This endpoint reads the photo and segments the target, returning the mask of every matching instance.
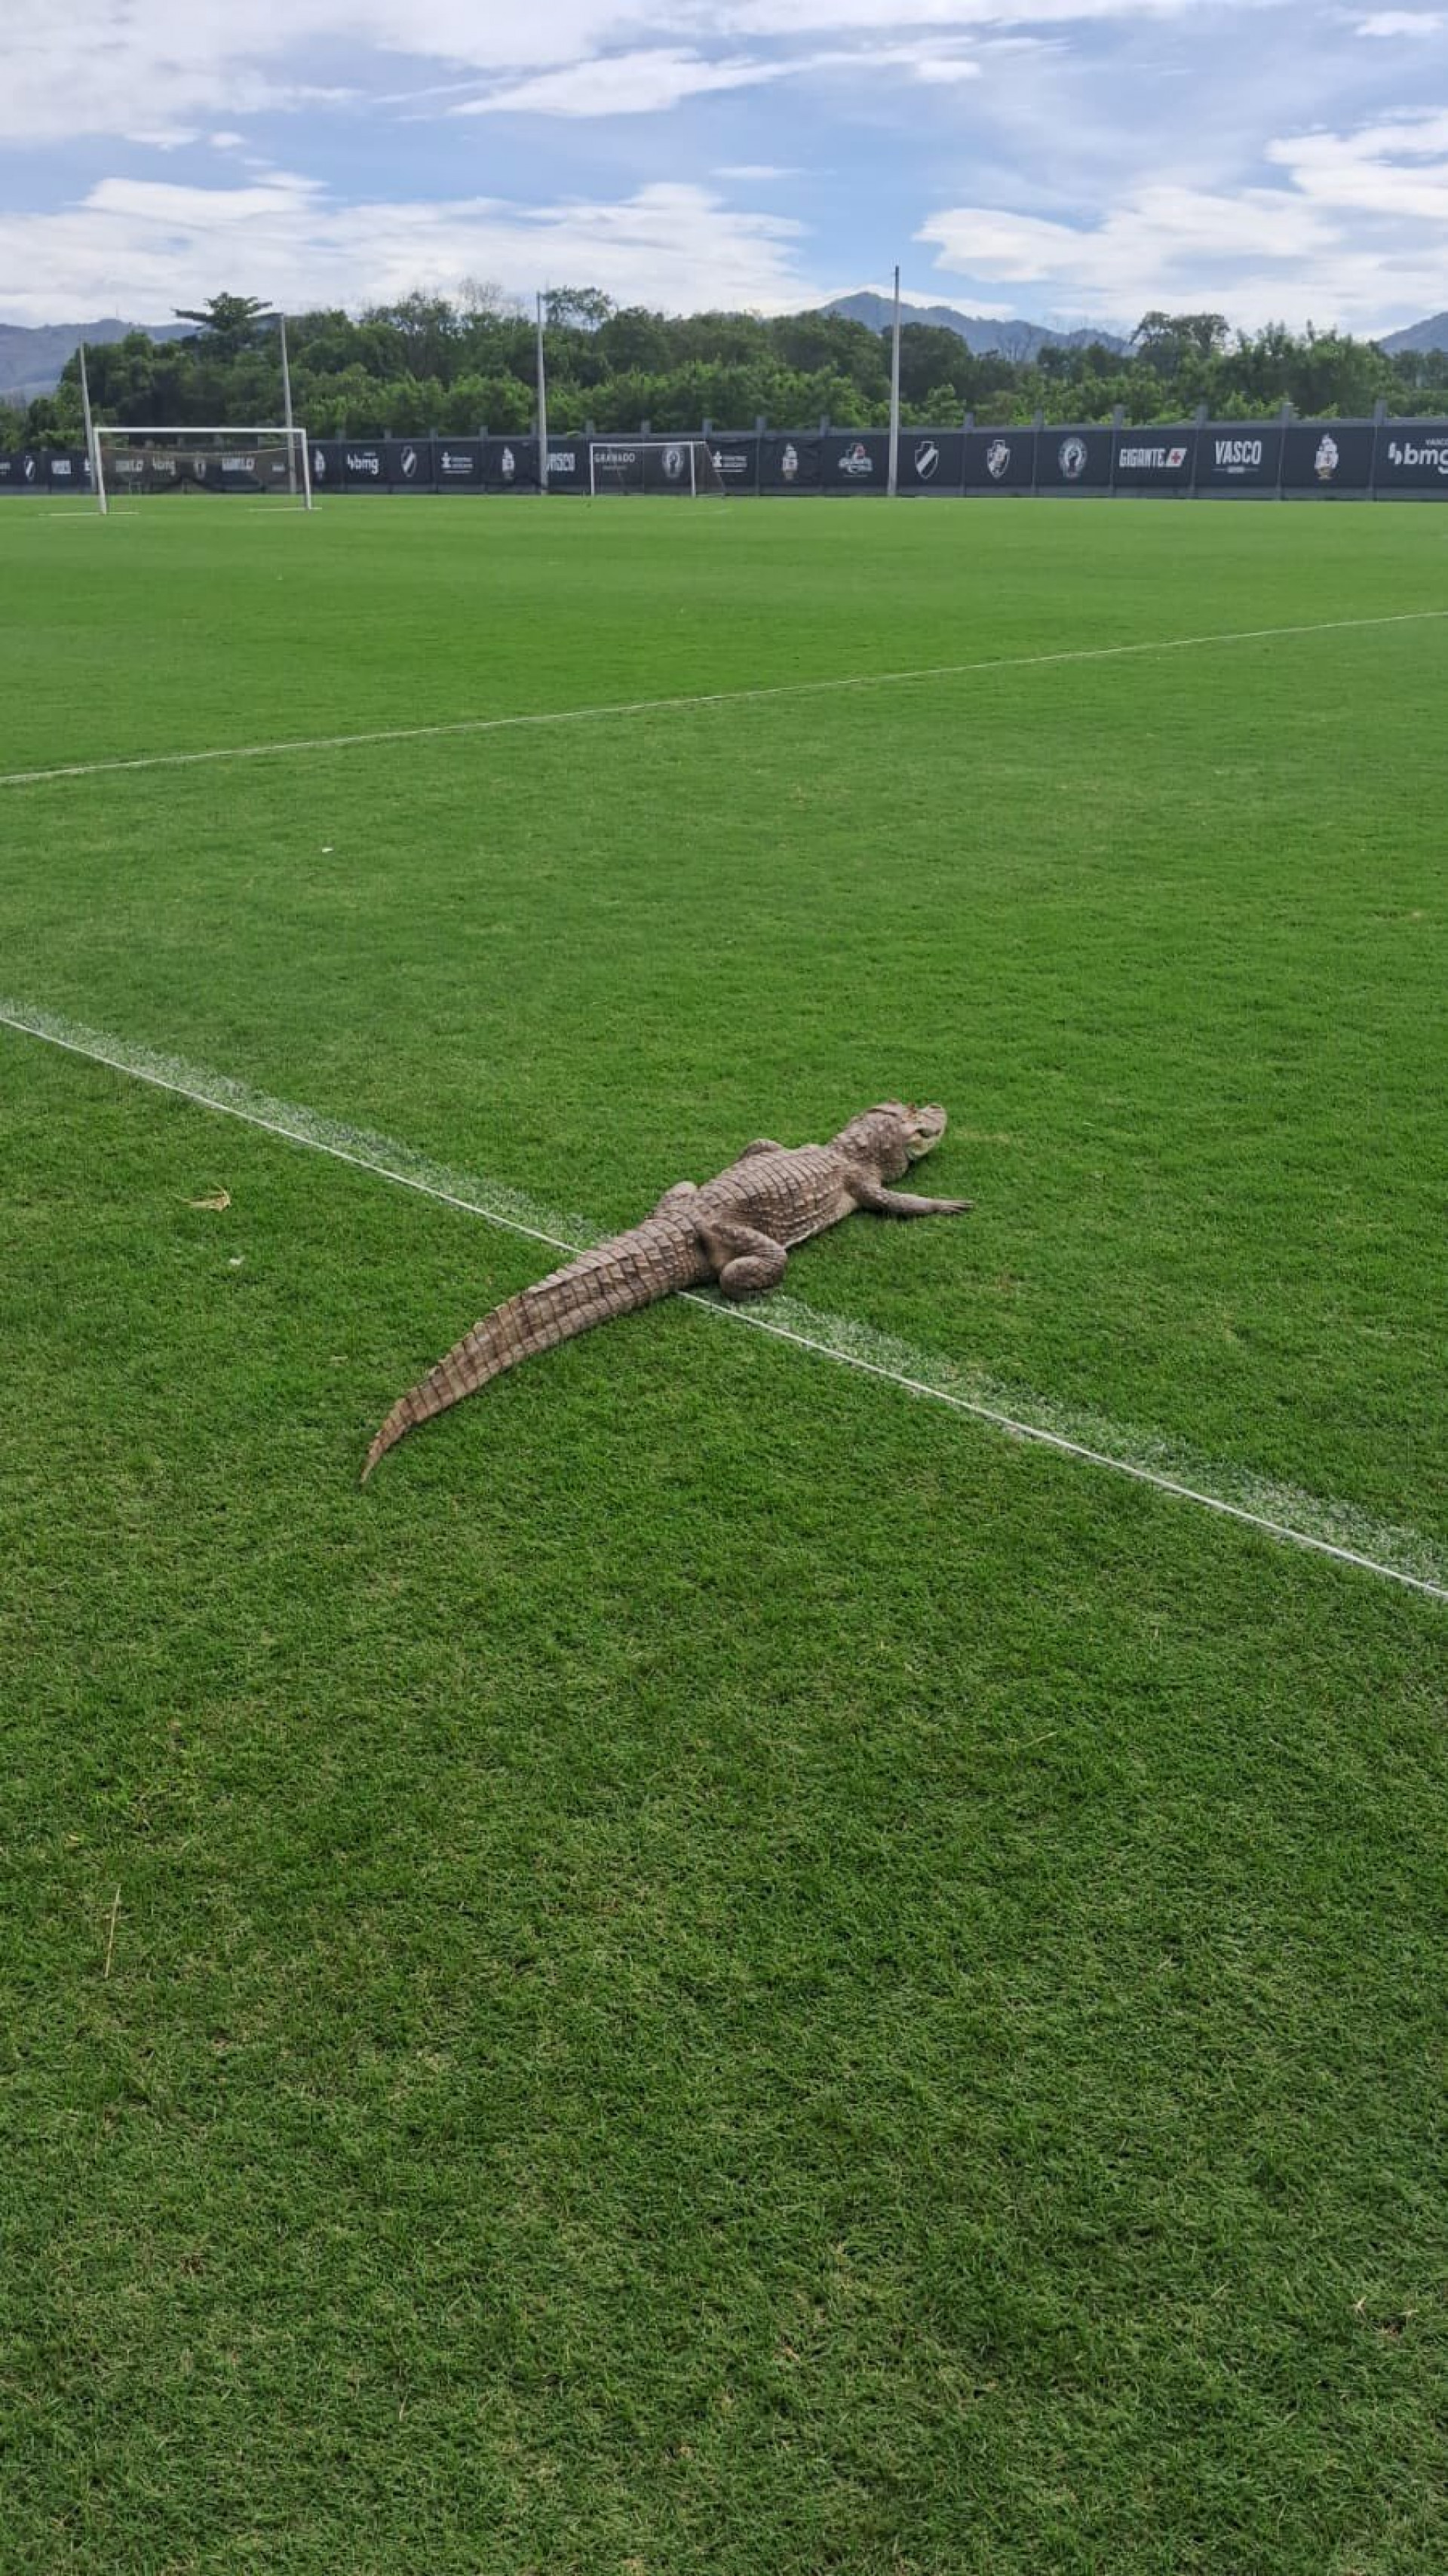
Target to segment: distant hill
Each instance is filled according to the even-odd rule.
[[[1448,352],[1448,310],[1381,338],[1377,345],[1389,356],[1407,352],[1422,353],[1437,350]]]
[[[1017,360],[1032,359],[1042,346],[1082,347],[1098,343],[1117,353],[1125,352],[1130,343],[1109,331],[1085,328],[1064,333],[1017,319],[998,320],[966,314],[945,305],[922,306],[902,303],[902,324],[918,324],[951,330],[961,337],[973,354],[994,354]],[[893,310],[891,297],[866,289],[834,300],[821,309],[861,322],[874,331],[891,327]]]
[[[33,327],[0,323],[0,399],[23,403],[56,390],[63,368],[83,339],[88,345],[115,342],[134,329],[144,329],[152,339],[163,340],[188,336],[195,328],[194,324],[139,325],[111,317],[94,321]]]

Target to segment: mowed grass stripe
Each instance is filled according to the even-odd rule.
[[[1091,663],[1233,645],[1303,638],[1448,618],[1448,607],[1362,617],[1242,629],[894,670],[827,677],[673,697],[612,701],[566,708],[474,717],[359,732],[153,753],[0,773],[0,787],[18,788],[109,773],[190,767],[221,762],[258,760],[442,738],[711,710],[750,704],[943,681],[1073,663]]]
[[[923,1397],[1086,1464],[1126,1476],[1182,1501],[1241,1522],[1277,1540],[1326,1555],[1370,1574],[1448,1602],[1448,1567],[1418,1532],[1379,1524],[1346,1502],[1324,1500],[1213,1462],[1182,1456],[1157,1437],[1148,1444],[1159,1461],[1174,1457],[1179,1473],[1149,1462],[1116,1425],[1036,1402],[1027,1406],[940,1355],[920,1350],[850,1319],[821,1312],[790,1298],[773,1298],[765,1310],[687,1291],[678,1302],[699,1306]],[[503,1183],[451,1171],[408,1147],[255,1091],[230,1077],[0,998],[0,1024],[409,1189],[565,1253],[599,1239],[606,1229],[553,1215]],[[1209,1486],[1231,1486],[1236,1498]]]

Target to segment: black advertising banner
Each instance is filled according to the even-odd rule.
[[[1271,495],[1276,493],[1282,455],[1283,430],[1281,420],[1269,422],[1218,422],[1203,424],[1198,433],[1196,485],[1203,494]]]
[[[647,452],[641,438],[615,437],[595,438],[591,444],[588,469],[590,490],[600,494],[639,493],[645,489]],[[681,446],[670,450],[673,471],[670,480],[670,488],[682,481],[687,490],[688,460]]]
[[[980,495],[1029,493],[1034,486],[1036,438],[1034,429],[1012,427],[995,430],[975,430],[965,434],[964,488]]]
[[[822,488],[831,492],[884,492],[888,488],[888,432],[830,432],[823,439]]]
[[[345,481],[345,443],[340,440],[312,440],[309,449],[309,469],[314,496],[343,488]]]
[[[390,439],[383,442],[384,475],[390,489],[400,492],[430,491],[433,487],[432,444],[431,438],[419,437],[411,439]]]
[[[1333,422],[1291,422],[1285,430],[1281,479],[1284,491],[1296,497],[1311,493],[1330,498],[1344,493],[1359,497],[1370,488],[1374,437],[1372,424]]]
[[[821,488],[823,441],[819,436],[770,432],[762,436],[760,444],[759,482],[761,491],[770,493],[815,492]]]
[[[1115,491],[1136,494],[1181,495],[1192,490],[1197,435],[1196,424],[1155,425],[1117,429],[1113,434],[1113,484]]]
[[[83,451],[59,452],[51,451],[48,458],[50,490],[59,492],[76,491],[85,492],[90,490],[90,468],[88,459]]]
[[[1102,496],[1111,490],[1115,434],[1111,429],[1066,427],[1042,428],[1037,435],[1036,488],[1042,492]]]
[[[547,458],[547,487],[550,494],[587,494],[589,489],[588,470],[588,443],[582,439],[550,439]],[[525,444],[532,453],[533,442],[522,442],[517,444],[520,457]]]
[[[705,443],[709,460],[703,479],[708,490],[715,495],[754,495],[758,485],[760,439],[753,433],[710,433]]]
[[[344,481],[347,490],[383,490],[387,488],[383,443],[347,440],[341,443]]]
[[[1387,422],[1378,428],[1374,472],[1375,489],[1380,495],[1393,495],[1448,498],[1448,422]]]
[[[32,491],[46,487],[45,459],[34,450],[0,453],[0,491]]]
[[[897,489],[903,494],[930,494],[958,497],[962,486],[964,455],[964,434],[960,431],[931,431],[901,428],[897,462]]]
[[[479,439],[438,437],[433,442],[433,466],[434,488],[440,491],[478,491],[483,488],[482,443]]]
[[[529,436],[491,435],[479,441],[481,488],[491,493],[527,492],[536,494],[538,488],[536,440]]]

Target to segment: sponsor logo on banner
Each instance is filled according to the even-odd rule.
[[[511,446],[505,446],[502,452],[499,467],[501,477],[506,482],[511,482],[515,479],[517,471],[516,458]]]
[[[72,474],[72,465],[69,458],[53,456],[51,460],[52,479],[69,479]]]
[[[242,455],[223,455],[220,460],[222,473],[254,474],[256,461],[255,456]]]
[[[787,481],[792,481],[799,475],[800,463],[797,451],[792,443],[787,443],[783,451],[780,462],[781,476]]]
[[[1336,473],[1340,460],[1340,453],[1337,444],[1330,434],[1324,433],[1315,454],[1314,469],[1320,481],[1325,483],[1331,480]]]
[[[662,459],[662,470],[666,479],[672,482],[678,482],[683,479],[686,468],[685,452],[680,446],[672,445],[665,448]]]
[[[376,450],[354,452],[348,451],[345,459],[347,471],[376,478],[381,474],[381,459]]]
[[[443,476],[465,477],[473,475],[475,461],[470,454],[453,452],[443,449],[440,456],[440,470]]]
[[[414,447],[408,446],[403,450],[400,460],[401,471],[404,479],[412,479],[416,476],[418,465],[418,455]]]
[[[1011,449],[1008,442],[996,439],[987,450],[985,462],[988,472],[993,479],[1000,480],[1009,469],[1011,458]]]
[[[318,447],[313,450],[311,471],[314,482],[324,481],[328,471],[326,458],[322,449]]]
[[[840,473],[852,479],[858,479],[871,476],[874,469],[872,457],[861,441],[856,440],[852,446],[841,455],[838,466]]]
[[[1258,471],[1262,466],[1265,442],[1259,437],[1217,437],[1214,442],[1214,462],[1216,470],[1228,474],[1243,474]]]
[[[712,467],[722,478],[747,476],[751,466],[751,459],[747,451],[741,448],[730,450],[720,448],[712,451]]]
[[[1063,440],[1058,451],[1058,467],[1063,479],[1069,482],[1081,479],[1087,467],[1088,454],[1085,442],[1078,436],[1070,436]]]
[[[635,447],[611,445],[596,447],[594,451],[595,468],[610,471],[626,471],[639,463],[639,453]],[[561,459],[550,452],[549,461],[550,473],[560,466]]]
[[[1118,454],[1118,471],[1178,471],[1185,463],[1188,451],[1184,444],[1171,447],[1134,445],[1121,447]]]
[[[1387,450],[1390,463],[1401,469],[1428,467],[1448,478],[1448,435],[1438,434],[1419,446],[1408,440],[1391,439]]]
[[[939,448],[934,441],[927,438],[917,444],[914,454],[914,468],[917,478],[923,482],[931,480],[938,472],[941,460]]]

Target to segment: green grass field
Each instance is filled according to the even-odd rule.
[[[602,1232],[763,1133],[803,1142],[891,1094],[943,1100],[953,1125],[920,1186],[978,1199],[959,1225],[847,1224],[791,1260],[792,1328],[1373,1556],[1380,1574],[1301,1548],[778,1339],[676,1303],[550,1354],[409,1440],[359,1492],[360,1456],[389,1403],[483,1310],[554,1263],[542,1244],[0,1025],[0,1703],[6,1727],[0,2571],[52,2576],[1439,2576],[1448,2559],[1446,1624],[1448,1549],[1444,1319],[1448,513],[1422,508],[384,503],[366,498],[300,515],[183,499],[94,520],[20,500],[0,510],[0,1012],[155,1071],[394,1141],[438,1187]],[[719,702],[488,731],[411,728],[709,694]],[[387,731],[394,739],[169,766],[87,765]]]

